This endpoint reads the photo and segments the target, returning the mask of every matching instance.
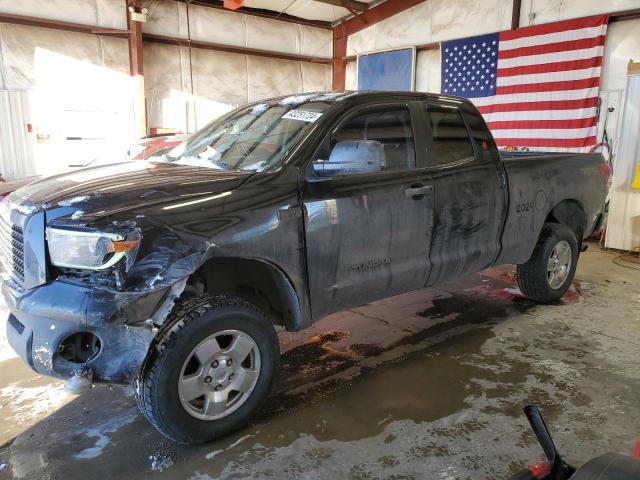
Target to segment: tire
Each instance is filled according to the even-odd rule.
[[[136,381],[134,392],[139,409],[149,422],[161,433],[179,444],[194,444],[207,442],[244,426],[267,396],[278,372],[280,354],[277,336],[271,323],[262,311],[247,301],[233,297],[204,295],[179,302],[153,345]],[[203,397],[187,400],[202,389],[206,392]],[[252,348],[243,360],[237,360],[247,348]],[[227,400],[213,400],[228,392]],[[246,392],[232,390],[235,385]],[[215,360],[201,361],[201,357]]]
[[[554,223],[544,223],[539,239],[531,257],[526,263],[517,266],[517,278],[519,287],[522,293],[528,298],[541,303],[548,303],[560,299],[566,292],[573,281],[579,255],[578,243],[574,232],[566,225]],[[552,256],[557,245],[559,253],[568,246],[570,257],[566,270],[561,276],[559,271],[557,276],[552,275],[549,271]],[[560,256],[555,258],[565,258],[561,260],[556,265],[564,264],[567,257]]]

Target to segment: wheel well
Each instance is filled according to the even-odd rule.
[[[214,258],[209,260],[196,271],[189,279],[185,293],[199,294],[204,293],[233,295],[249,301],[262,309],[272,320],[274,324],[283,326],[290,331],[299,330],[301,323],[301,311],[298,297],[291,283],[282,271],[274,265],[263,260],[242,258]]]
[[[545,219],[545,223],[558,223],[566,225],[576,234],[576,239],[580,245],[586,225],[586,216],[584,210],[576,200],[564,200],[554,206]]]

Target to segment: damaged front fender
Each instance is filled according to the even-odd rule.
[[[24,293],[14,290],[5,282],[2,286],[2,292],[12,313],[7,324],[7,337],[12,347],[35,372],[68,379],[79,366],[93,370],[96,382],[127,383],[134,378],[143,362],[156,331],[152,320],[129,323],[133,319],[152,319],[157,311],[168,312],[180,289],[187,281],[178,282],[175,288],[166,287],[144,292],[118,292],[97,288],[83,287],[60,280],[56,280],[38,288]],[[92,338],[92,345],[85,344],[87,338]],[[68,352],[69,347],[79,351]],[[90,346],[93,350],[86,352]]]

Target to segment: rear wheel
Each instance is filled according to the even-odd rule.
[[[279,347],[275,330],[263,312],[252,304],[238,298],[201,296],[183,302],[176,307],[167,327],[159,337],[137,380],[136,399],[141,412],[159,431],[176,442],[188,444],[208,441],[244,426],[267,395],[276,374],[279,361]]]
[[[548,223],[543,226],[540,237],[532,255],[528,262],[517,266],[517,275],[519,288],[526,297],[539,302],[549,302],[557,300],[565,294],[573,280],[579,254],[577,239],[573,231],[564,224]]]

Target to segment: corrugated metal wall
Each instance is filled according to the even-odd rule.
[[[0,90],[0,171],[5,179],[9,180],[34,175],[35,171],[32,134],[27,132],[27,124],[31,122],[29,114],[28,91],[12,91]]]

